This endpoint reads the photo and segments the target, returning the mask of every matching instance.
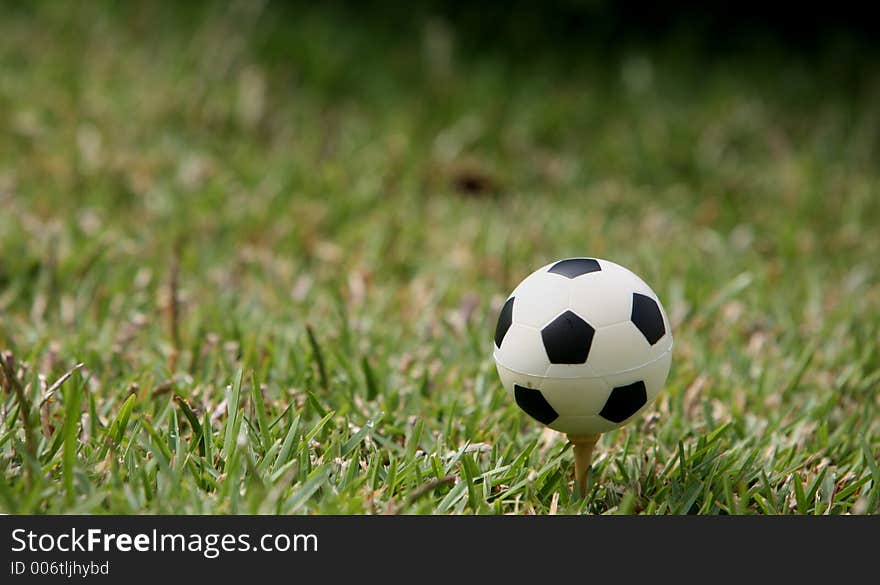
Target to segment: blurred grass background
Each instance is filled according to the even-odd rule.
[[[0,431],[1,505],[10,511],[348,512],[878,512],[879,292],[877,277],[880,72],[874,45],[859,23],[816,17],[795,33],[713,13],[654,10],[633,20],[618,4],[565,2],[537,12],[526,3],[492,4],[477,13],[464,5],[424,2],[405,12],[384,1],[364,6],[251,3],[37,3],[0,8],[0,339],[28,399],[25,417],[7,378]],[[490,357],[495,316],[507,293],[531,270],[556,258],[584,255],[608,258],[635,270],[658,292],[673,320],[676,350],[668,388],[644,419],[603,438],[591,497],[580,503],[569,494],[570,457],[562,439],[523,417],[503,394]],[[85,365],[52,393],[50,384],[79,362]],[[242,455],[234,456],[231,433],[241,433]],[[215,454],[195,449],[217,440]],[[71,403],[81,418],[64,415]]]

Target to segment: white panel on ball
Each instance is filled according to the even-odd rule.
[[[546,378],[540,383],[539,388],[547,401],[551,404],[558,413],[568,415],[598,415],[610,395],[611,389],[606,380],[598,377],[593,378],[573,379],[566,379]]]
[[[638,367],[659,356],[662,351],[655,353],[639,330],[630,321],[601,328],[595,332],[588,363],[598,375],[608,375]]]
[[[514,292],[513,322],[526,325],[540,329],[568,308],[570,296],[570,280],[558,275],[539,271],[525,280]]]
[[[508,394],[513,396],[514,392],[514,385],[519,385],[524,387],[537,389],[546,379],[539,376],[533,376],[515,371],[498,364],[497,369],[503,385]]]
[[[612,276],[615,281],[619,283],[622,291],[628,289],[632,292],[636,292],[647,295],[658,301],[658,297],[648,284],[637,275],[628,269],[616,263],[606,260],[598,260],[602,267],[602,271]]]
[[[620,293],[630,289],[630,279],[626,278],[624,283],[619,274],[601,271],[580,276],[572,281],[571,292],[570,308],[592,326],[597,328],[622,322],[630,318],[632,307],[632,295]]]
[[[543,377],[549,366],[549,361],[541,337],[540,333],[537,329],[520,324],[514,323],[507,332],[500,348],[496,350],[495,355],[496,361],[512,370],[529,375]]]

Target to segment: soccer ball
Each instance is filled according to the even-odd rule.
[[[595,435],[624,425],[654,400],[665,383],[670,368],[673,342],[668,318],[656,294],[644,281],[627,269],[607,260],[590,258],[569,258],[546,265],[525,278],[512,292],[501,310],[495,333],[494,358],[503,385],[519,407],[531,417],[557,431],[574,435]]]

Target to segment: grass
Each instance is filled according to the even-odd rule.
[[[426,19],[405,36],[336,9],[295,9],[247,3],[236,8],[46,3],[3,9],[0,15],[0,308],[0,349],[5,349],[0,416],[0,510],[18,513],[464,513],[831,514],[880,512],[880,282],[879,70],[844,41],[818,56],[798,56],[780,48],[709,56],[674,43],[521,59],[471,45],[443,18]],[[646,416],[601,438],[586,499],[573,496],[571,447],[521,413],[501,388],[490,353],[495,317],[509,290],[536,266],[570,255],[602,256],[632,268],[656,289],[672,318],[676,347],[668,385]]]

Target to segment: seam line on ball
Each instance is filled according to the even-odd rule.
[[[674,341],[670,343],[669,348],[657,357],[651,360],[634,367],[606,374],[600,375],[565,378],[568,379],[576,379],[585,380],[604,379],[609,376],[614,376],[638,370],[654,363],[664,358],[666,355],[671,353],[674,345]],[[493,351],[493,357],[497,363],[514,373],[535,378],[547,378],[547,375],[542,376],[537,374],[525,372],[510,367],[498,359],[495,351]]]

